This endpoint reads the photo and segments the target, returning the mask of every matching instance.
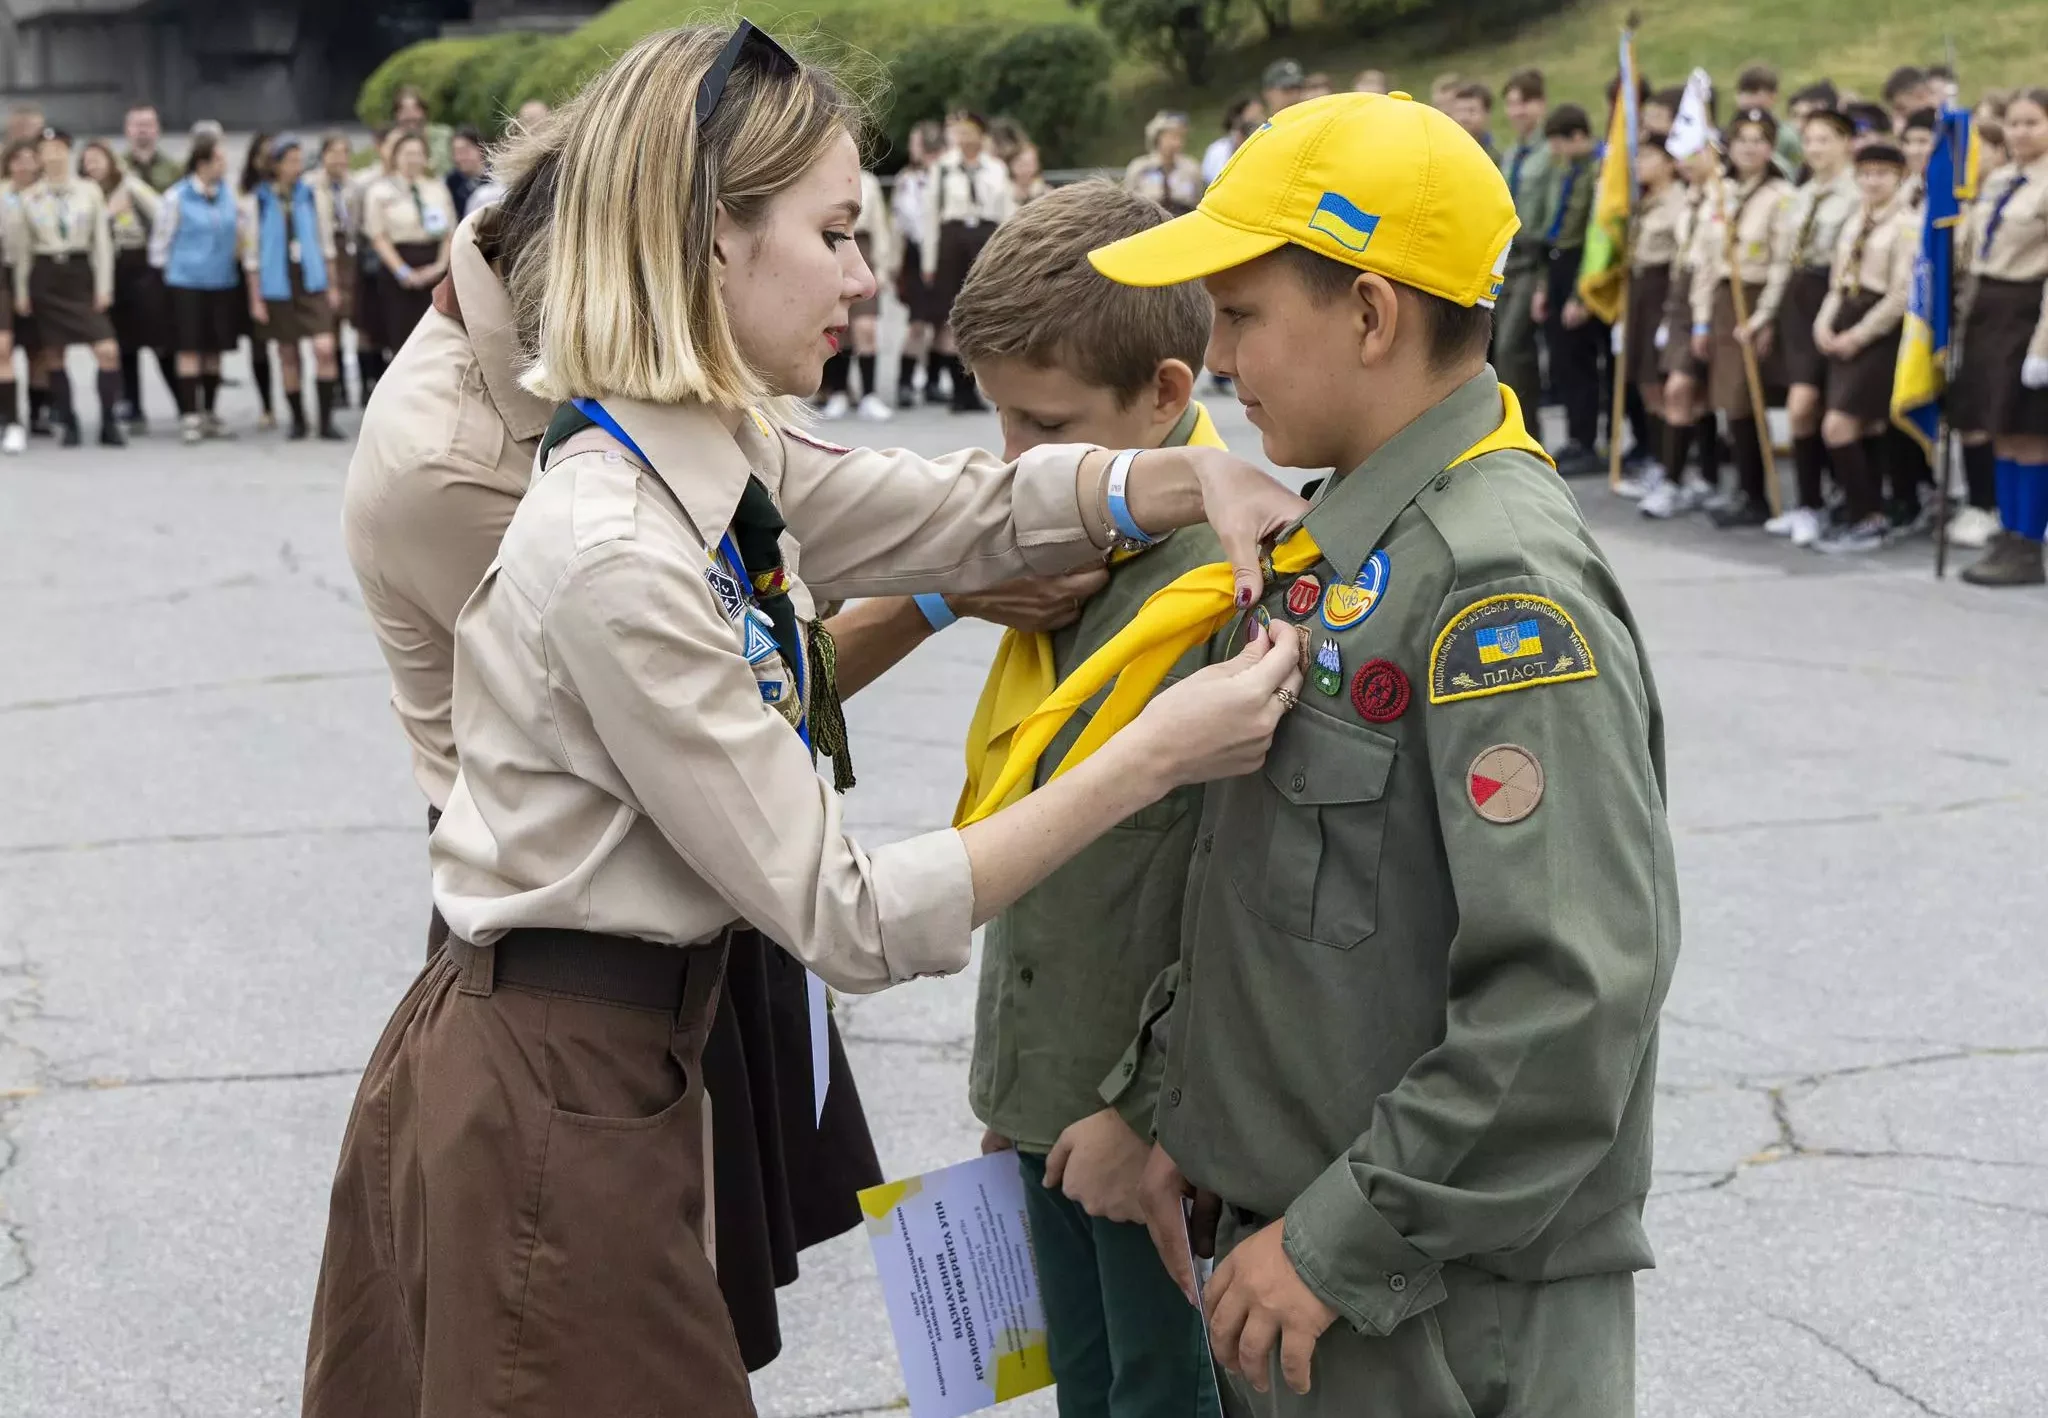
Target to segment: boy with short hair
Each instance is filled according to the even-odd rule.
[[[1183,1198],[1218,1224],[1205,1301],[1218,1364],[1233,1372],[1226,1411],[1269,1418],[1409,1418],[1467,1412],[1622,1418],[1634,1411],[1634,1272],[1652,1264],[1641,1216],[1649,1185],[1658,1016],[1678,947],[1676,880],[1665,810],[1663,720],[1638,629],[1580,510],[1486,362],[1490,317],[1516,221],[1507,185],[1447,117],[1400,96],[1345,95],[1284,113],[1246,143],[1195,213],[1090,254],[1098,271],[1134,286],[1204,279],[1217,310],[1209,366],[1234,378],[1274,464],[1333,471],[1298,524],[1280,532],[1261,613],[1312,629],[1317,675],[1282,722],[1262,771],[1208,785],[1184,902],[1182,976],[1168,1014],[1149,1031],[1167,1056],[1143,1203],[1160,1255],[1193,1296]],[[1082,683],[1147,658],[1136,633],[1080,673]]]
[[[1175,792],[1109,833],[987,925],[970,1087],[972,1107],[988,1129],[985,1147],[1016,1146],[1024,1169],[1028,1209],[1046,1309],[1050,1355],[1062,1418],[1186,1418],[1219,1412],[1198,1313],[1185,1303],[1149,1241],[1136,1190],[1150,1147],[1161,1060],[1125,1076],[1117,1067],[1139,1019],[1164,1012],[1177,978],[1181,896],[1193,847],[1200,787]],[[1069,185],[1022,209],[993,234],[951,310],[960,355],[997,411],[1011,457],[1043,442],[1091,442],[1115,449],[1221,443],[1204,408],[1191,397],[1211,325],[1211,303],[1198,283],[1147,291],[1113,285],[1088,266],[1088,250],[1165,222],[1160,206],[1103,181]],[[1003,765],[1011,729],[1072,669],[1125,626],[1154,591],[1221,554],[1212,534],[1200,527],[1179,531],[1119,560],[1073,626],[1049,636],[1006,635],[974,720],[961,816],[972,810]],[[1043,782],[1087,723],[1083,713],[1049,747],[1035,781]],[[1199,646],[1169,672],[1167,683],[1206,662]]]

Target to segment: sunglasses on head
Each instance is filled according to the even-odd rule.
[[[741,59],[750,53],[771,73],[793,75],[801,71],[798,61],[769,34],[743,19],[699,83],[695,104],[695,118],[700,131],[715,112],[731,75]]]

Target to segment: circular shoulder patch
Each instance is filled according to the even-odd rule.
[[[1374,659],[1361,667],[1353,679],[1351,693],[1352,704],[1363,719],[1375,723],[1388,723],[1399,719],[1408,707],[1411,696],[1411,683],[1403,670],[1387,659]]]
[[[1540,764],[1532,752],[1516,744],[1499,744],[1480,751],[1468,769],[1467,795],[1478,815],[1496,824],[1512,824],[1528,818],[1538,807],[1544,794],[1545,778]]]

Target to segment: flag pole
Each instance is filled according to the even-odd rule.
[[[1620,319],[1616,338],[1610,346],[1610,370],[1613,384],[1609,424],[1609,490],[1620,491],[1623,463],[1621,432],[1625,418],[1628,360],[1627,336],[1632,279],[1632,263],[1629,257],[1635,216],[1634,150],[1619,155],[1629,174],[1630,210],[1623,245],[1617,256],[1621,263]],[[1623,40],[1627,73],[1618,68],[1615,101],[1618,112],[1625,112],[1634,99],[1637,77],[1633,40],[1640,23],[1640,13],[1632,10],[1625,16]],[[1634,142],[1633,124],[1623,126],[1630,142]],[[1641,450],[1653,457],[1661,450]]]
[[[1946,538],[1951,512],[1950,480],[1953,474],[1952,433],[1947,415],[1948,391],[1953,385],[1957,373],[1959,341],[1955,327],[1955,281],[1953,275],[1944,285],[1942,327],[1949,335],[1943,352],[1943,379],[1941,396],[1937,402],[1935,465],[1936,500],[1933,533],[1935,541],[1935,574],[1938,580],[1945,580],[1948,545]],[[1961,183],[1968,153],[1953,151],[1957,136],[1952,125],[1944,124],[1951,130],[1943,136],[1952,148],[1952,169]],[[1954,49],[1952,39],[1947,42],[1951,69],[1954,64]],[[1944,114],[1949,106],[1944,102]]]
[[[1782,498],[1775,461],[1775,452],[1768,422],[1768,410],[1761,380],[1758,360],[1753,343],[1748,339],[1738,339],[1764,468],[1767,503],[1772,517],[1782,514]],[[1734,308],[1736,329],[1741,332],[1747,325],[1749,317],[1739,264],[1735,259],[1734,222],[1730,222],[1731,238],[1727,264],[1729,268],[1728,280]]]
[[[1621,287],[1621,319],[1616,328],[1616,339],[1612,342],[1610,364],[1613,388],[1609,428],[1609,490],[1617,491],[1621,488],[1623,460],[1621,432],[1625,418],[1625,404],[1628,375],[1628,327],[1632,277],[1630,267],[1624,264]],[[1655,457],[1657,450],[1642,450]]]

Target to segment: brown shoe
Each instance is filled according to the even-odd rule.
[[[2043,546],[2041,542],[2008,533],[1995,539],[1986,555],[1961,573],[1961,579],[1972,585],[1992,587],[2035,586],[2048,582],[2048,567],[2044,567]]]

